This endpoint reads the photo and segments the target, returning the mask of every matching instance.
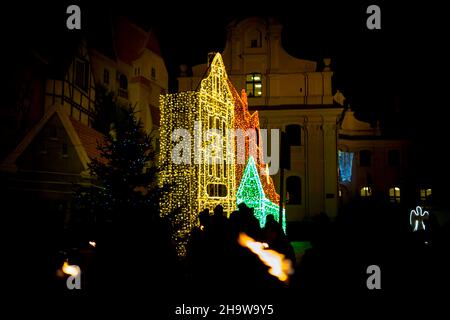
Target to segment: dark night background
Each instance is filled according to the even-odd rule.
[[[415,157],[424,174],[436,183],[448,181],[445,158],[442,154],[445,129],[447,125],[445,101],[448,65],[445,44],[448,34],[445,27],[445,11],[442,6],[429,2],[384,2],[304,1],[300,0],[292,2],[209,2],[205,3],[177,2],[129,1],[110,3],[105,2],[73,1],[80,5],[82,13],[82,32],[87,34],[100,47],[104,42],[112,16],[123,15],[145,28],[155,30],[169,74],[171,91],[175,91],[180,64],[193,65],[206,62],[206,54],[211,51],[223,51],[226,39],[226,25],[233,20],[254,15],[277,17],[284,25],[282,43],[287,52],[296,57],[318,61],[318,69],[322,68],[322,58],[330,57],[332,61],[334,92],[338,89],[346,95],[347,101],[360,119],[374,122],[379,118],[383,127],[413,138]],[[4,7],[1,28],[5,75],[3,81],[11,77],[21,60],[21,55],[28,50],[35,49],[45,54],[56,54],[63,51],[76,32],[67,30],[65,26],[67,6],[73,3],[65,1],[54,3],[46,1],[22,3],[18,1]],[[382,30],[367,30],[366,25],[366,7],[371,4],[378,4],[381,9]]]
[[[441,184],[449,195],[448,182],[450,178],[447,161],[447,107],[448,61],[446,18],[443,4],[434,4],[429,1],[416,2],[346,1],[261,1],[240,2],[210,1],[206,3],[193,3],[186,1],[125,1],[116,3],[65,0],[53,3],[49,1],[19,1],[2,5],[2,18],[0,22],[0,37],[2,45],[2,82],[0,90],[10,90],[8,84],[28,52],[35,50],[44,56],[62,53],[80,32],[66,30],[66,7],[71,4],[79,4],[82,12],[82,31],[99,46],[109,42],[104,37],[108,30],[112,17],[119,15],[126,16],[145,29],[154,28],[169,74],[171,91],[176,90],[176,80],[180,64],[194,65],[206,62],[207,52],[223,50],[226,40],[226,26],[235,19],[258,15],[265,17],[272,16],[278,18],[283,25],[282,45],[289,54],[299,58],[317,61],[319,71],[323,68],[322,58],[332,58],[331,67],[334,72],[333,81],[333,92],[339,89],[346,96],[347,101],[360,119],[374,121],[378,119],[387,131],[396,132],[411,139],[420,174],[429,178],[434,185]],[[381,7],[381,30],[367,30],[366,25],[366,7],[372,3]]]

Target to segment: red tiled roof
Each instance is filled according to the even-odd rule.
[[[116,52],[119,58],[125,62],[130,64],[141,55],[144,49],[146,48],[161,56],[161,54],[158,42],[153,32],[147,32],[142,29],[125,18],[119,18],[116,24],[115,29],[114,39]]]
[[[70,118],[72,124],[75,130],[78,135],[83,146],[87,154],[90,159],[97,159],[103,162],[105,160],[101,156],[100,152],[97,148],[98,143],[102,144],[105,142],[105,138],[103,134],[90,127],[89,127],[74,119]]]
[[[159,43],[153,31],[150,31],[148,34],[146,48],[152,51],[156,54],[160,56],[161,56],[161,52],[160,48]]]

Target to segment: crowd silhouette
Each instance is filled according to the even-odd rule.
[[[165,219],[147,221],[145,212],[138,213],[112,226],[97,230],[96,247],[90,249],[87,240],[84,248],[79,246],[69,260],[83,269],[82,290],[67,290],[64,279],[56,279],[55,272],[62,264],[63,260],[56,257],[64,238],[64,234],[55,232],[58,228],[49,216],[46,220],[30,216],[39,228],[21,229],[22,239],[36,244],[36,250],[20,251],[17,259],[25,270],[28,266],[28,261],[33,261],[37,270],[43,270],[34,277],[34,288],[50,289],[62,295],[144,295],[161,302],[163,307],[170,303],[226,302],[228,298],[233,297],[233,302],[265,303],[264,296],[273,300],[288,296],[294,308],[296,301],[318,297],[334,299],[350,294],[354,296],[370,296],[376,294],[366,288],[367,266],[378,265],[381,270],[381,291],[383,295],[394,296],[401,294],[433,293],[445,290],[449,284],[448,279],[449,262],[447,258],[450,239],[449,224],[440,225],[432,212],[425,222],[426,230],[412,231],[405,208],[380,204],[355,203],[343,209],[333,221],[325,213],[321,213],[306,221],[302,232],[290,231],[288,223],[287,236],[273,216],[268,215],[263,229],[255,216],[252,208],[242,204],[227,217],[222,206],[217,206],[212,213],[207,208],[198,214],[198,226],[193,229],[187,241],[185,258],[179,259],[172,238],[172,225]],[[259,242],[265,242],[272,249],[291,259],[296,270],[287,282],[282,282],[268,273],[268,269],[255,254],[238,243],[237,239],[241,231]],[[295,255],[291,242],[298,238],[310,242],[312,247],[306,250],[302,256]],[[15,280],[15,288],[22,290],[30,290],[28,279],[23,277],[22,281]],[[81,253],[89,251],[96,253],[89,256]]]
[[[218,292],[253,292],[267,289],[282,288],[283,284],[267,273],[268,268],[260,261],[258,257],[247,249],[238,244],[237,240],[240,233],[244,233],[257,241],[268,243],[271,248],[295,261],[294,251],[278,222],[269,214],[265,228],[260,228],[259,222],[255,217],[252,209],[242,203],[236,211],[232,212],[228,219],[224,214],[223,206],[219,205],[214,209],[212,216],[207,208],[199,214],[199,226],[192,231],[187,247],[186,265],[187,269],[187,280],[190,285],[195,285],[199,293]]]

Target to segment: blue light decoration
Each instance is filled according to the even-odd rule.
[[[279,219],[279,205],[272,202],[265,196],[264,192],[256,166],[254,158],[250,156],[243,174],[236,196],[237,205],[244,203],[250,208],[253,208],[255,217],[259,220],[261,229],[265,226],[267,215],[272,214],[277,222]],[[282,216],[283,214],[282,227],[284,232],[286,233],[286,227],[285,210],[283,207]]]
[[[414,232],[420,230],[426,230],[424,220],[427,220],[429,217],[429,212],[422,209],[422,207],[418,206],[417,206],[415,210],[411,210],[410,215],[410,224],[413,229]]]
[[[343,182],[351,182],[352,176],[352,168],[354,153],[352,152],[347,152],[339,150],[338,153],[339,165],[340,181]]]

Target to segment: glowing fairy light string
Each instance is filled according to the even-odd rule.
[[[184,256],[187,236],[194,226],[198,224],[197,216],[200,211],[207,208],[211,211],[218,205],[222,205],[226,214],[230,214],[235,208],[236,184],[234,160],[234,140],[228,138],[226,133],[234,128],[234,102],[228,83],[228,77],[220,54],[216,54],[210,65],[208,76],[202,80],[198,91],[161,95],[160,99],[161,113],[160,138],[160,160],[163,170],[160,175],[160,183],[170,185],[170,191],[163,195],[161,202],[161,215],[165,216],[177,211],[175,222],[179,227],[175,239],[178,245],[178,252]],[[180,150],[179,157],[182,161],[174,164],[173,157],[173,150]],[[180,139],[173,139],[174,133],[188,133]]]

